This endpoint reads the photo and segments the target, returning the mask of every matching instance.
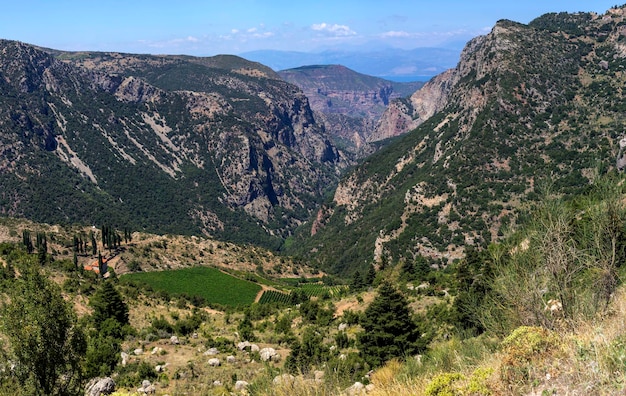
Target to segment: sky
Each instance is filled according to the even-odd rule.
[[[264,49],[312,52],[340,48],[356,50],[389,47],[408,49],[423,47],[461,48],[472,37],[488,33],[498,20],[505,19],[526,23],[547,12],[562,12],[594,11],[601,14],[620,2],[615,0],[525,0],[521,1],[409,0],[151,0],[4,0],[0,13],[0,38],[14,40],[60,50],[75,51],[107,51],[158,54],[182,54],[198,56],[210,56],[218,54],[235,54]]]

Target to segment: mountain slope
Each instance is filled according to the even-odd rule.
[[[389,81],[376,77],[361,74],[340,65],[316,65],[278,71],[279,76],[285,80],[300,87],[310,101],[312,109],[317,113],[317,117],[323,121],[327,131],[340,142],[344,142],[351,151],[363,153],[369,151],[366,143],[384,139],[391,136],[380,136],[372,137],[373,128],[391,100],[397,98],[408,96],[420,88],[423,82],[403,83]]]
[[[47,51],[13,41],[0,41],[0,146],[2,151],[0,169],[0,213],[48,222],[114,223],[164,233],[202,233],[238,241],[277,244],[276,236],[287,234],[309,215],[328,185],[333,184],[345,162],[314,119],[306,98],[298,88],[281,80],[269,68],[235,57],[200,58],[147,56],[109,53],[66,53]]]
[[[617,8],[602,16],[591,14],[548,14],[526,25],[508,21],[499,21],[490,33],[468,42],[457,67],[423,87],[436,93],[423,105],[434,109],[419,127],[369,158],[340,182],[333,199],[322,208],[309,230],[313,236],[301,250],[302,254],[314,254],[322,268],[346,274],[371,262],[412,260],[420,254],[442,264],[463,256],[464,245],[484,245],[497,238],[515,219],[527,200],[533,200],[546,182],[562,194],[583,191],[596,172],[614,167],[623,130],[623,88],[626,57],[624,8]],[[409,101],[403,101],[411,117],[415,114]]]

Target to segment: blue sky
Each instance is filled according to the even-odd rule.
[[[575,11],[592,11],[602,13],[620,2],[615,0],[544,0],[506,1],[428,0],[222,0],[218,1],[176,0],[100,0],[6,0],[0,13],[0,37],[62,50],[84,50],[163,54],[181,54],[208,56],[222,53],[237,54],[251,50],[268,49],[303,51],[307,52],[333,48],[370,48],[386,46],[408,49],[419,47],[460,46],[473,36],[487,33],[499,18],[525,23],[547,12]]]

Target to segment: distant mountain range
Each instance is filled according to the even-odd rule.
[[[277,71],[311,65],[321,65],[340,64],[360,73],[396,81],[425,81],[438,74],[448,69],[455,67],[459,59],[460,50],[440,48],[418,48],[411,50],[394,49],[390,48],[375,50],[369,52],[359,51],[351,51],[329,50],[321,52],[307,52],[263,50],[248,52],[240,54],[243,58],[261,63]]]

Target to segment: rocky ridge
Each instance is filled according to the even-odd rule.
[[[414,260],[418,255],[430,258],[432,265],[441,265],[463,256],[465,245],[483,246],[501,237],[523,207],[540,197],[543,186],[549,184],[562,194],[576,193],[585,188],[600,170],[614,167],[623,131],[622,114],[622,88],[626,58],[624,54],[624,8],[615,8],[602,15],[588,13],[543,15],[527,25],[505,20],[499,21],[488,35],[471,40],[464,50],[457,67],[433,79],[407,100],[393,100],[378,126],[380,136],[394,136],[412,130],[366,160],[342,179],[332,201],[327,202],[316,217],[314,234],[303,249],[313,253],[323,268],[343,274],[365,266],[356,263]],[[331,237],[341,232],[341,241]]]
[[[1,148],[0,180],[5,187],[0,200],[0,214],[50,222],[115,222],[158,232],[194,233],[199,232],[214,236],[266,241],[274,235],[288,234],[306,218],[327,187],[332,185],[347,162],[315,120],[306,97],[297,87],[281,80],[269,68],[235,57],[197,58],[101,53],[64,53],[6,40],[0,42],[0,89],[3,94],[0,102]]]
[[[404,83],[399,83],[361,74],[340,65],[317,65],[279,71],[281,78],[300,87],[308,98],[317,119],[323,123],[330,135],[358,157],[363,156],[373,151],[370,143],[390,137],[373,135],[376,123],[392,100],[410,95],[422,86],[422,82]]]

